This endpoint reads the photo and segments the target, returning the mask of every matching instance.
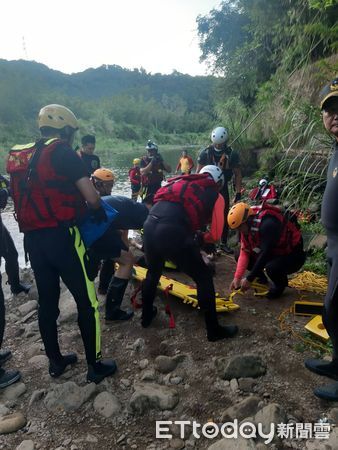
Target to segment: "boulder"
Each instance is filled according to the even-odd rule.
[[[257,396],[251,396],[244,398],[241,402],[237,403],[226,409],[223,413],[221,417],[222,422],[232,421],[237,418],[239,422],[240,421],[248,417],[254,416],[258,410],[258,406],[260,402],[260,398]]]
[[[0,400],[3,401],[16,401],[19,397],[25,393],[27,389],[25,384],[21,382],[22,383],[17,383],[13,384],[6,388],[1,391],[0,396]]]
[[[5,434],[15,432],[22,428],[26,425],[27,421],[24,415],[20,412],[9,415],[3,416],[0,419],[0,434]]]
[[[171,372],[175,369],[177,365],[177,361],[173,358],[163,355],[161,355],[155,358],[155,368],[161,373],[162,373],[166,374]]]
[[[132,411],[139,414],[144,414],[148,410],[152,409],[159,410],[172,410],[179,403],[179,396],[177,391],[171,387],[163,386],[152,383],[135,383],[134,387],[135,391],[130,400],[129,404]]]
[[[239,355],[229,359],[223,357],[215,359],[215,366],[219,377],[226,380],[231,380],[234,378],[246,378],[248,377],[255,378],[265,374],[266,372],[266,367],[260,357],[255,355]]]
[[[78,410],[96,391],[96,385],[92,383],[83,387],[78,386],[76,383],[69,381],[62,384],[54,385],[50,391],[49,391],[44,399],[44,403],[47,409],[53,412],[62,410],[69,412]]]

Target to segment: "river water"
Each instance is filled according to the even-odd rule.
[[[129,149],[122,153],[109,153],[100,154],[101,162],[102,166],[109,168],[114,172],[117,177],[117,180],[113,189],[112,194],[130,196],[131,192],[130,187],[130,183],[128,177],[128,171],[131,166],[132,168],[132,160],[137,157],[140,157],[147,152],[138,150],[133,150]],[[23,245],[23,234],[19,232],[18,226],[13,215],[11,204],[9,204],[5,211],[1,213],[3,222],[8,229],[14,241],[19,254],[19,261],[20,267],[25,267],[25,263]],[[182,148],[175,147],[177,148],[166,149],[160,152],[166,162],[171,166],[174,173],[178,161],[180,157]],[[193,149],[188,149],[190,154],[196,162],[197,148]],[[1,270],[4,271],[4,265],[2,265]],[[171,177],[169,173],[167,177]]]

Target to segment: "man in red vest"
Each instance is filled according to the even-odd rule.
[[[231,284],[231,290],[240,288],[244,291],[250,289],[252,281],[257,278],[263,283],[267,283],[267,279],[264,273],[264,269],[273,283],[268,292],[267,297],[272,299],[280,297],[288,283],[287,275],[298,271],[305,262],[305,253],[303,249],[303,242],[301,232],[297,223],[285,216],[278,207],[265,204],[251,207],[246,203],[238,202],[230,210],[228,216],[229,228],[240,231],[240,253],[234,278]],[[245,275],[246,269],[250,269],[249,273]]]
[[[199,174],[181,176],[169,180],[168,184],[157,191],[154,199],[154,203],[144,224],[144,248],[148,271],[142,286],[142,299],[143,303],[142,318],[142,326],[146,328],[150,325],[157,312],[153,304],[157,286],[166,260],[173,261],[179,269],[189,275],[197,285],[197,297],[200,309],[204,314],[208,341],[215,341],[234,336],[238,330],[237,326],[220,326],[217,319],[215,300],[215,292],[211,270],[203,260],[198,243],[195,238],[197,233],[200,239],[208,243],[217,241],[221,238],[224,222],[224,199],[219,193],[224,183],[224,177],[221,169],[213,165],[208,165],[203,168]],[[211,231],[203,234],[199,231],[211,222]]]
[[[115,361],[111,360],[101,361],[100,326],[97,299],[93,282],[87,272],[88,256],[76,224],[88,214],[98,223],[108,219],[101,204],[100,198],[89,179],[86,168],[77,154],[72,148],[75,133],[78,128],[78,121],[74,114],[64,106],[53,104],[41,108],[38,119],[41,139],[30,144],[15,146],[10,152],[7,164],[7,170],[11,177],[10,187],[20,231],[25,233],[25,243],[34,273],[39,296],[39,326],[42,338],[49,361],[49,372],[52,377],[58,377],[64,372],[67,366],[77,362],[77,355],[73,353],[62,355],[58,340],[57,319],[59,315],[60,277],[75,298],[78,311],[78,321],[84,345],[88,367],[87,381],[98,383],[116,371]]]

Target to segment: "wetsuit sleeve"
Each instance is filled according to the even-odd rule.
[[[279,241],[282,229],[282,225],[280,221],[276,218],[271,216],[265,216],[262,220],[259,230],[260,236],[260,248],[261,250],[255,263],[252,269],[247,277],[246,277],[249,282],[252,282],[256,276],[258,276],[265,266],[270,256],[273,249]]]
[[[220,194],[218,194],[218,197],[215,203],[212,213],[212,219],[210,227],[210,231],[205,233],[203,236],[203,238],[206,243],[212,243],[217,242],[221,238],[223,230],[224,224],[224,212],[225,204],[223,196]]]
[[[234,278],[241,279],[244,275],[249,264],[250,256],[248,252],[242,247],[241,246],[239,258],[237,262],[236,270],[234,276]]]
[[[63,176],[69,179],[70,181],[75,182],[80,179],[88,176],[87,170],[84,164],[79,156],[73,149],[69,147],[64,145],[59,145],[52,154],[51,161],[55,171],[58,175]]]

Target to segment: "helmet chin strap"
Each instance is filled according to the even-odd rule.
[[[215,144],[213,147],[216,152],[218,153],[222,152],[222,149],[219,149],[215,147]]]

